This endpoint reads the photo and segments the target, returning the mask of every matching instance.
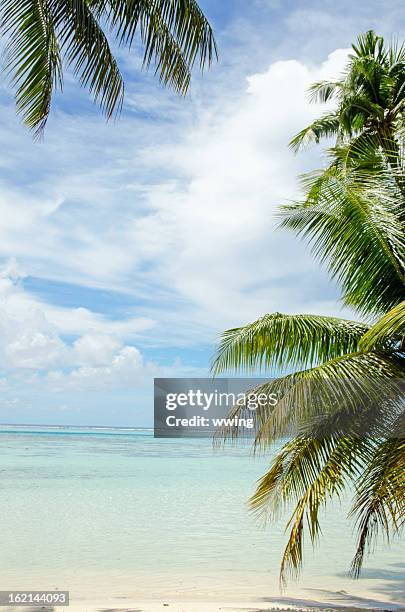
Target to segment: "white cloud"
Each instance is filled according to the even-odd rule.
[[[154,163],[182,179],[151,186],[149,193],[150,213],[132,221],[132,241],[141,257],[152,264],[152,276],[158,284],[168,280],[177,293],[199,309],[200,322],[209,320],[217,327],[248,320],[266,311],[283,310],[319,309],[325,313],[339,310],[335,300],[318,293],[315,297],[308,283],[302,281],[308,275],[314,275],[327,288],[327,281],[304,247],[292,236],[275,229],[274,213],[278,205],[297,196],[297,175],[310,163],[321,163],[316,151],[296,158],[287,147],[287,143],[294,134],[321,112],[319,107],[309,104],[306,90],[313,81],[339,75],[347,59],[347,50],[337,50],[320,66],[307,66],[296,60],[274,62],[267,71],[249,77],[245,94],[236,101],[229,101],[216,113],[208,112],[178,147],[152,147],[145,155],[150,164]]]
[[[132,389],[140,386],[152,377],[159,374],[159,370],[155,364],[145,362],[139,350],[131,345],[123,347],[115,347],[108,355],[104,353],[103,365],[89,365],[94,359],[89,360],[89,364],[80,366],[67,373],[62,371],[54,370],[48,373],[46,381],[51,390],[62,391],[71,389],[76,390],[98,390],[118,388]],[[94,357],[94,353],[90,352],[91,356]],[[104,351],[106,346],[104,342]]]
[[[194,119],[188,115],[184,134],[175,107],[170,97],[171,130],[164,121],[145,122],[128,112],[116,126],[107,128],[98,119],[57,116],[53,122],[57,129],[63,122],[65,138],[62,144],[57,131],[48,130],[46,144],[31,146],[21,160],[11,155],[11,169],[22,161],[39,172],[32,189],[7,187],[0,199],[0,254],[18,257],[28,274],[132,293],[143,301],[134,315],[114,320],[84,308],[63,308],[41,302],[7,277],[0,286],[1,306],[12,323],[1,361],[20,367],[59,367],[62,363],[80,367],[100,367],[133,339],[142,338],[143,342],[176,346],[212,341],[220,329],[248,321],[268,311],[314,311],[328,314],[340,311],[333,289],[304,246],[293,236],[275,229],[274,212],[279,204],[297,196],[297,174],[320,163],[319,149],[295,157],[286,145],[292,135],[321,111],[308,103],[306,89],[312,81],[338,75],[346,60],[347,50],[335,50],[322,65],[308,65],[296,60],[273,62],[266,71],[250,75],[244,91],[236,97],[225,93],[205,107],[194,100]],[[73,346],[66,346],[63,335],[80,337]],[[43,158],[38,166],[38,150]]]
[[[142,332],[151,329],[154,325],[154,320],[144,317],[133,317],[126,319],[114,320],[110,320],[99,314],[82,307],[69,309],[56,307],[49,305],[43,305],[46,310],[48,320],[64,334],[71,335],[78,335],[89,332],[113,334],[121,338],[126,337],[133,337]]]
[[[85,102],[87,96],[67,80],[64,95],[56,99],[43,143],[34,143],[15,117],[14,106],[0,84],[0,146],[5,153],[0,160],[0,259],[16,258],[24,274],[13,260],[0,277],[0,359],[2,402],[12,407],[54,405],[72,413],[91,405],[95,388],[103,390],[93,402],[98,407],[104,402],[109,415],[116,404],[103,389],[133,389],[159,371],[159,375],[202,375],[206,372],[176,361],[166,368],[144,360],[145,347],[159,348],[159,359],[167,363],[166,347],[206,348],[222,329],[248,321],[270,311],[339,313],[338,293],[301,243],[293,236],[274,229],[276,206],[297,196],[297,175],[322,163],[319,147],[295,157],[287,148],[289,138],[323,110],[310,105],[305,90],[314,80],[337,76],[345,63],[347,45],[370,26],[387,36],[402,29],[402,1],[392,0],[382,15],[375,0],[366,8],[348,3],[326,3],[315,0],[303,9],[299,5],[286,8],[280,0],[256,0],[248,6],[238,2],[228,11],[220,11],[218,29],[222,60],[213,70],[194,80],[190,96],[183,100],[159,88],[151,75],[139,76],[139,57],[119,51],[128,78],[126,104],[119,122],[105,125],[97,109]],[[47,303],[23,289],[23,274],[97,289],[125,293],[134,304],[113,319],[106,300],[101,314],[85,307],[69,308]],[[39,397],[31,399],[31,388]],[[128,405],[133,406],[131,391]]]
[[[73,345],[73,350],[75,357],[75,362],[83,366],[94,365],[102,365],[111,362],[115,353],[121,348],[121,344],[117,338],[110,335],[102,334],[93,334],[89,333],[82,336],[75,341]]]
[[[136,386],[156,369],[153,364],[145,364],[141,352],[134,346],[123,343],[123,336],[129,336],[148,327],[151,321],[132,319],[115,322],[84,309],[59,309],[39,301],[24,290],[21,284],[21,274],[15,261],[11,260],[0,272],[0,367],[4,370],[20,376],[27,383],[29,379],[31,384],[43,384],[43,378],[35,374],[41,371],[48,371],[47,379],[50,389],[108,388],[124,385]],[[73,343],[69,344],[63,338],[63,334],[74,332],[82,333]],[[0,386],[5,387],[6,381],[0,378]]]

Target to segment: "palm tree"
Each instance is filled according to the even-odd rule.
[[[218,55],[212,28],[195,0],[2,0],[0,8],[0,34],[6,39],[5,58],[5,69],[15,89],[17,111],[21,114],[26,125],[38,135],[42,133],[50,111],[52,97],[55,90],[62,89],[64,65],[70,67],[82,86],[86,88],[108,118],[121,109],[125,85],[105,31],[120,44],[131,48],[137,40],[136,33],[144,47],[143,63],[146,68],[153,64],[162,84],[173,87],[176,92],[185,94],[189,86],[191,70],[197,60],[201,69]]]
[[[375,321],[362,323],[326,316],[269,314],[250,324],[224,332],[213,365],[215,375],[230,370],[250,372],[299,370],[270,381],[255,392],[278,393],[278,405],[258,408],[253,414],[256,426],[255,449],[262,452],[276,441],[291,436],[272,461],[270,468],[260,481],[251,501],[252,509],[277,519],[280,509],[294,507],[286,526],[290,533],[281,564],[280,577],[283,583],[289,575],[296,575],[302,566],[305,525],[314,544],[320,535],[319,510],[329,500],[355,487],[351,515],[357,520],[358,540],[352,566],[353,575],[358,576],[366,553],[379,531],[389,535],[398,532],[405,523],[405,412],[402,381],[405,371],[405,199],[397,180],[397,173],[404,173],[404,161],[401,155],[395,169],[387,162],[383,152],[363,146],[363,163],[348,159],[346,146],[332,151],[334,162],[327,171],[306,176],[304,182],[308,195],[304,202],[283,206],[280,212],[282,226],[291,229],[312,243],[313,252],[328,268],[343,290],[343,303]],[[225,438],[238,436],[238,428],[218,432]],[[236,406],[232,413],[244,416],[247,406]]]
[[[354,139],[372,139],[385,150],[387,157],[395,166],[398,158],[398,133],[405,128],[405,47],[394,44],[387,48],[382,37],[378,36],[372,30],[359,37],[357,44],[352,45],[353,52],[349,56],[349,62],[343,75],[338,80],[316,82],[310,88],[310,101],[325,103],[336,102],[336,109],[327,112],[297,134],[290,142],[291,147],[296,150],[313,141],[318,142],[325,137],[335,137],[339,145]]]

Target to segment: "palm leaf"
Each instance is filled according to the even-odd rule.
[[[224,332],[211,369],[215,375],[230,369],[253,371],[260,369],[281,369],[312,366],[357,349],[358,342],[367,329],[366,325],[338,318],[312,315],[289,315],[276,313],[266,315],[251,324]]]
[[[289,576],[296,577],[301,568],[303,557],[303,544],[306,521],[312,544],[316,543],[320,533],[319,510],[332,497],[341,493],[350,482],[359,482],[358,495],[352,513],[358,515],[359,541],[355,562],[358,572],[362,564],[364,553],[369,548],[376,533],[373,529],[375,513],[384,518],[383,524],[386,533],[396,529],[405,518],[405,464],[404,439],[405,411],[401,384],[394,379],[404,370],[401,362],[369,354],[365,356],[358,355],[340,359],[338,363],[328,365],[325,379],[325,364],[314,370],[289,376],[292,385],[275,410],[266,420],[260,419],[260,430],[258,435],[269,440],[268,422],[274,418],[277,409],[284,418],[284,411],[289,411],[286,421],[289,426],[298,418],[299,427],[292,439],[278,452],[269,470],[261,479],[250,504],[254,511],[276,520],[282,510],[295,506],[287,524],[289,536],[280,568],[280,580],[283,585]],[[323,379],[322,387],[316,386],[312,393],[298,394],[290,392],[304,381],[314,377]],[[330,391],[330,366],[340,383],[335,388],[341,396],[334,399]],[[340,367],[345,360],[344,375],[349,368],[359,379],[340,379]],[[286,429],[277,425],[272,436],[283,437]],[[321,404],[315,398],[325,385],[326,393],[321,394]],[[296,409],[301,401],[307,402],[306,410]],[[395,377],[387,381],[386,374]],[[389,473],[390,485],[386,486]]]
[[[277,403],[260,404],[254,412],[245,403],[238,403],[230,412],[229,417],[252,418],[255,433],[254,448],[256,452],[263,452],[278,440],[304,430],[306,435],[313,436],[313,428],[324,414],[339,416],[344,409],[347,418],[345,429],[338,431],[337,424],[333,432],[343,436],[349,433],[366,434],[365,423],[369,424],[369,435],[377,437],[385,434],[397,412],[403,408],[401,403],[397,404],[399,395],[395,392],[397,385],[403,374],[403,360],[400,356],[375,352],[366,353],[357,352],[341,356],[321,364],[311,369],[300,371],[259,385],[249,390],[249,394],[264,394],[268,397],[278,397]],[[219,429],[216,433],[215,439],[217,443],[235,440],[244,433],[239,427],[230,425]],[[326,432],[322,435],[327,436],[332,432]],[[376,416],[379,416],[379,422],[375,422]]]
[[[289,537],[284,551],[280,568],[280,582],[284,587],[288,577],[296,578],[302,566],[303,558],[305,527],[307,525],[312,545],[316,544],[321,531],[319,516],[320,509],[333,497],[339,497],[350,481],[359,475],[370,454],[371,442],[361,437],[344,438],[336,436],[322,437],[316,435],[312,437],[298,436],[284,445],[273,461],[269,470],[260,480],[257,488],[250,501],[251,509],[258,514],[276,521],[281,512],[294,506],[293,511],[287,523],[286,530],[289,530]]]
[[[392,345],[396,342],[396,347],[403,352],[405,352],[404,340],[405,336],[405,301],[403,301],[388,312],[374,325],[368,330],[360,341],[360,348],[365,351],[371,350],[375,347],[381,345]]]
[[[201,71],[217,57],[217,48],[212,29],[195,0],[21,0],[5,0],[0,7],[0,34],[7,38],[6,68],[16,92],[17,108],[22,114],[26,124],[38,134],[42,132],[49,114],[53,90],[62,85],[62,59],[73,68],[74,74],[89,92],[108,118],[119,112],[123,103],[124,84],[116,61],[102,26],[106,25],[121,44],[132,47],[137,31],[144,48],[144,67],[148,68],[153,65],[161,83],[171,87],[180,94],[185,94],[189,87],[192,67],[198,61]]]
[[[357,517],[358,536],[357,549],[353,560],[351,570],[354,577],[359,576],[366,552],[371,549],[373,543],[381,530],[388,539],[391,533],[398,533],[405,520],[405,412],[402,411],[390,433],[390,437],[377,445],[365,471],[360,476],[356,495],[351,514]]]
[[[302,130],[290,140],[289,145],[296,152],[314,142],[319,143],[320,139],[325,137],[327,138],[338,135],[340,127],[339,117],[334,113],[327,113]]]
[[[319,418],[326,413],[339,416],[344,410],[347,418],[345,429],[339,432],[340,436],[357,426],[365,433],[365,418],[371,409],[374,417],[369,423],[374,429],[369,433],[378,436],[394,414],[394,408],[401,411],[401,406],[390,404],[388,415],[386,406],[383,402],[384,394],[390,396],[396,380],[401,378],[403,371],[403,363],[401,359],[370,352],[366,354],[354,353],[339,357],[311,369],[292,374],[257,388],[255,392],[275,393],[280,398],[275,407],[266,406],[257,408],[253,415],[256,430],[255,449],[262,451],[279,439],[303,429],[310,437],[313,428]],[[375,414],[380,414],[380,430],[375,430],[374,419]],[[240,416],[245,416],[246,406],[239,406]],[[387,379],[394,379],[391,384],[387,386]]]
[[[123,101],[124,85],[120,72],[106,37],[86,0],[70,0],[66,1],[59,0],[55,9],[56,18],[59,25],[60,44],[67,64],[72,66],[74,75],[78,77],[82,86],[88,89],[90,93],[108,118],[120,110]]]
[[[327,81],[323,80],[318,82],[313,83],[309,88],[309,98],[310,102],[315,103],[325,103],[336,97],[338,97],[341,92],[343,83],[339,81]]]
[[[0,32],[7,35],[9,41],[5,49],[5,69],[13,85],[16,89],[16,97],[17,111],[22,114],[23,119],[28,126],[35,131],[35,135],[40,135],[45,125],[49,114],[52,96],[54,89],[62,87],[62,69],[59,45],[57,39],[54,20],[48,4],[47,0],[6,0],[1,4],[0,15]]]
[[[195,0],[116,0],[110,3],[103,0],[93,0],[93,4],[98,16],[106,19],[120,44],[132,47],[137,30],[145,47],[144,56],[144,66],[149,67],[153,62],[162,83],[172,85],[178,92],[186,93],[190,80],[190,70],[198,57],[201,70],[219,56],[212,28]]]
[[[305,238],[312,246],[313,253],[327,266],[332,277],[337,279],[343,289],[345,303],[356,308],[363,314],[378,314],[390,309],[403,300],[405,285],[405,273],[404,262],[405,248],[404,217],[405,203],[391,167],[381,166],[380,172],[375,171],[375,159],[369,164],[374,166],[373,172],[369,172],[366,161],[362,168],[343,168],[337,160],[324,172],[306,175],[304,184],[308,194],[305,202],[283,206],[280,210],[281,226],[293,230],[296,234]],[[345,155],[344,148],[339,154]]]
[[[322,117],[296,135],[289,144],[296,150],[308,142],[313,141],[319,142],[321,137],[337,136],[337,143],[347,142],[353,137],[366,132],[378,136],[379,144],[383,143],[383,150],[391,148],[391,144],[395,142],[399,131],[404,125],[404,107],[405,95],[404,74],[404,46],[399,47],[394,41],[390,47],[385,46],[383,38],[376,35],[372,30],[358,37],[357,43],[352,45],[353,51],[349,56],[349,60],[342,76],[338,81],[323,81],[313,84],[309,90],[311,102],[329,103],[332,99],[336,104],[334,110],[325,116],[335,117],[336,127],[332,130],[328,125],[328,119],[324,127]]]

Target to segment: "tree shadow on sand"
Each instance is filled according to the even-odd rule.
[[[371,586],[371,590],[376,590],[379,593],[388,595],[391,601],[395,602],[405,610],[405,563],[399,562],[390,564],[385,569],[377,569],[367,568],[363,569],[359,581],[367,579],[380,580],[384,583],[377,586],[374,589]]]
[[[382,593],[386,593],[390,595],[392,599],[401,603],[405,610],[405,563],[395,563],[390,565],[390,567],[395,569],[389,569],[378,571],[376,578],[380,578],[387,581],[387,584],[382,585],[378,590]],[[371,577],[372,570],[364,570],[365,577]]]
[[[309,599],[286,597],[269,597],[262,600],[269,603],[290,606],[295,606],[315,609],[328,609],[364,610],[405,611],[405,563],[394,563],[384,569],[364,569],[359,580],[381,580],[382,584],[370,589],[383,596],[388,596],[388,601],[384,600],[357,596],[343,590],[339,591],[334,591],[326,589],[307,589],[308,593],[313,594],[314,598]],[[336,574],[340,576],[347,577],[347,574]]]

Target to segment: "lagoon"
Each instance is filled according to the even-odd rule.
[[[278,581],[278,566],[285,541],[282,519],[278,524],[264,526],[248,512],[246,503],[258,479],[269,463],[269,457],[252,458],[249,445],[214,450],[210,439],[155,439],[150,430],[29,426],[0,426],[1,475],[0,506],[2,515],[0,557],[1,589],[70,589],[71,599],[82,611],[96,601],[108,606],[133,605],[138,601],[154,603],[199,602],[214,602],[269,606],[276,605],[345,605],[391,609],[405,608],[405,543],[399,540],[388,546],[382,542],[368,559],[361,580],[353,581],[346,575],[354,549],[353,526],[346,518],[348,503],[345,499],[326,511],[322,521],[323,537],[315,552],[308,546],[304,570],[299,582],[290,584],[281,594]]]

